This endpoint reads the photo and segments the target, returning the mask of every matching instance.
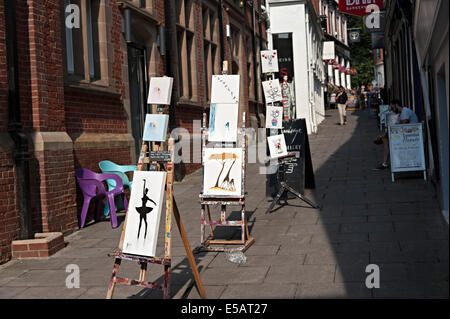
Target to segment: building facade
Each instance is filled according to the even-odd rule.
[[[449,169],[448,164],[449,152],[448,148],[449,122],[449,93],[448,89],[449,79],[448,23],[449,1],[432,1],[410,0],[395,1],[387,0],[385,4],[387,21],[385,31],[385,51],[386,87],[390,99],[395,98],[400,99],[403,104],[412,108],[424,124],[425,131],[427,166],[428,175],[436,187],[444,218],[448,221],[449,198]]]
[[[319,0],[319,14],[321,18],[325,35],[325,41],[333,41],[335,48],[335,59],[327,61],[327,66],[328,82],[333,86],[342,86],[347,89],[352,89],[351,82],[351,61],[349,44],[347,22],[347,17],[339,11],[339,0]]]
[[[292,114],[291,118],[306,118],[308,133],[316,133],[318,125],[325,119],[324,91],[326,83],[326,72],[322,57],[322,48],[323,35],[318,17],[319,1],[302,1],[268,0],[268,9],[270,18],[269,47],[278,50],[280,70],[278,76],[281,84],[286,80],[288,85],[294,87],[294,98],[290,103],[295,103],[295,113]]]
[[[29,236],[36,232],[62,232],[66,234],[76,231],[83,198],[75,182],[74,169],[80,167],[99,172],[98,163],[103,160],[110,160],[121,165],[136,163],[141,143],[145,114],[156,112],[156,106],[146,104],[148,86],[150,77],[167,75],[174,77],[172,103],[164,112],[170,114],[170,130],[177,129],[175,137],[184,136],[181,152],[186,161],[176,165],[176,175],[178,179],[200,167],[200,143],[195,143],[195,136],[200,134],[202,114],[208,112],[212,74],[222,74],[222,61],[228,61],[228,73],[241,74],[240,112],[246,111],[247,121],[256,129],[262,108],[258,59],[260,49],[266,48],[265,22],[256,6],[258,2],[198,0],[135,0],[131,1],[111,0],[84,0],[14,1],[0,0],[0,190],[0,264],[11,258],[11,240],[24,239],[27,217],[32,220],[31,231],[26,232]],[[232,33],[227,37],[227,24]]]

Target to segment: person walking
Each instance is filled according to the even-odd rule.
[[[339,91],[336,97],[336,100],[338,105],[338,109],[340,120],[340,125],[347,125],[346,114],[346,105],[348,98],[343,86],[340,86]]]

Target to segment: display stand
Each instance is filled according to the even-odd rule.
[[[242,168],[241,195],[237,197],[233,196],[222,196],[206,195],[200,194],[201,212],[201,246],[194,249],[194,253],[198,253],[203,251],[228,252],[238,251],[245,252],[256,240],[249,235],[248,225],[245,208],[245,173],[246,169],[245,158],[247,146],[247,140],[245,130],[245,112],[243,112],[243,119],[241,131],[242,153]],[[228,226],[241,228],[241,240],[235,240],[215,239],[213,226]],[[241,220],[235,221],[227,221],[226,216],[226,211],[228,206],[241,206]],[[221,208],[221,214],[219,222],[211,219],[210,206],[218,206],[219,204]],[[206,112],[203,116],[202,133],[202,146],[205,150],[208,131],[206,125]],[[206,237],[205,227],[209,225],[209,236]],[[238,247],[230,248],[222,245],[238,245]],[[208,220],[205,216],[206,211],[208,215]]]
[[[242,120],[242,126],[240,130],[242,154],[242,165],[241,194],[238,196],[230,196],[206,195],[202,193],[199,195],[201,207],[201,242],[200,246],[194,249],[194,254],[205,251],[224,252],[245,252],[256,240],[249,235],[248,225],[245,208],[245,181],[246,161],[247,139],[245,130],[246,126],[246,113],[243,111]],[[216,239],[214,233],[214,227],[222,226],[241,227],[241,240],[236,240]],[[226,211],[229,206],[241,206],[241,220],[235,221],[228,221],[226,217]],[[202,150],[206,150],[206,142],[208,138],[208,130],[206,126],[206,113],[204,113],[201,133],[202,135]],[[220,220],[212,220],[210,209],[211,206],[221,206]],[[224,60],[223,70],[222,74],[227,75],[227,64]],[[206,236],[205,226],[209,226],[209,236]],[[233,142],[233,146],[237,147],[238,142]],[[230,247],[225,245],[236,245],[237,247]],[[220,142],[221,146],[229,143]],[[205,216],[206,212],[209,215],[207,220]]]
[[[174,216],[178,227],[195,280],[201,298],[206,298],[206,294],[189,244],[173,193],[174,166],[173,161],[174,152],[173,154],[174,139],[170,138],[168,142],[168,152],[161,151],[162,149],[161,144],[157,142],[143,142],[137,167],[138,172],[144,170],[144,165],[148,171],[163,171],[167,172],[166,185],[166,207],[165,234],[164,257],[150,257],[127,254],[122,252],[122,250],[127,222],[128,212],[125,219],[119,244],[119,248],[109,255],[115,259],[112,275],[109,284],[106,298],[110,300],[113,296],[116,284],[122,284],[130,286],[137,286],[147,288],[155,288],[163,291],[164,300],[169,298],[169,278],[171,263],[172,215]],[[133,279],[118,277],[119,269],[122,260],[134,261],[139,263],[140,269],[138,279]],[[160,264],[164,266],[164,281],[163,285],[153,282],[146,281],[147,267],[148,263]]]

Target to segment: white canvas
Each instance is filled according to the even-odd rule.
[[[242,191],[241,187],[242,179],[242,148],[206,148],[204,151],[203,165],[204,163],[203,190],[203,195],[231,196],[240,196]]]
[[[220,104],[212,103],[210,107],[209,130],[209,135],[208,140],[215,142],[237,142],[238,109],[238,104]]]
[[[147,114],[144,126],[143,141],[166,141],[167,130],[169,117],[168,115],[160,114]]]
[[[264,94],[265,95],[266,103],[271,103],[283,100],[281,87],[278,79],[273,80],[265,81],[262,82]]]
[[[283,107],[269,106],[267,106],[266,117],[266,128],[270,128],[279,129],[283,128],[282,124],[283,116]]]
[[[261,51],[261,60],[262,72],[265,73],[274,72],[279,72],[278,65],[278,57],[277,50],[264,50],[266,51]]]
[[[287,149],[284,134],[279,134],[281,135],[276,135],[267,137],[269,147],[270,155],[271,158],[276,158],[287,155]]]
[[[142,256],[155,257],[159,227],[163,202],[166,177],[167,172],[153,171],[135,171],[133,177],[133,183],[127,215],[127,221],[122,250],[125,253]]]
[[[235,104],[239,103],[240,75],[212,75],[211,103],[228,103]]]
[[[148,99],[147,104],[158,104],[169,105],[171,100],[171,96],[173,84],[173,78],[169,77],[152,77],[150,81],[150,85]]]

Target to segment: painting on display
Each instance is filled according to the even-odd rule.
[[[266,128],[280,129],[284,127],[282,125],[283,115],[283,107],[269,106],[267,106],[266,119]]]
[[[283,99],[283,98],[280,84],[278,79],[274,79],[276,80],[263,81],[262,84],[265,97],[266,101],[266,103],[271,103],[284,100]]]
[[[173,84],[173,78],[169,77],[151,77],[148,98],[147,104],[158,104],[169,105],[171,100],[171,96]]]
[[[220,104],[212,103],[210,107],[209,130],[209,135],[208,140],[215,142],[237,142],[238,109],[238,104]]]
[[[144,127],[143,140],[146,141],[166,141],[167,130],[169,117],[168,115],[160,114],[147,114]]]
[[[240,75],[213,75],[212,78],[211,99],[211,103],[222,103],[235,104],[239,103],[240,81]]]
[[[232,196],[241,196],[242,170],[242,148],[206,148],[204,151],[204,156],[203,161],[204,165],[203,188],[203,195]]]
[[[127,215],[127,222],[122,249],[124,253],[143,256],[154,257],[156,253],[156,249],[162,206],[163,206],[164,192],[166,180],[166,172],[158,171],[135,171],[133,177],[133,183]]]
[[[278,57],[277,50],[264,50],[266,51],[261,51],[261,60],[262,72],[265,73],[275,72],[279,72],[278,63]]]
[[[276,158],[287,155],[287,148],[284,135],[280,134],[281,135],[276,135],[267,137],[269,147],[270,155],[271,158]]]

